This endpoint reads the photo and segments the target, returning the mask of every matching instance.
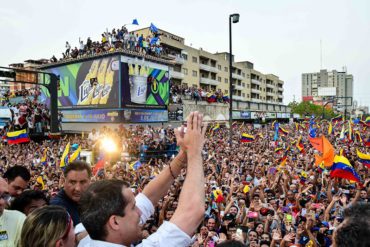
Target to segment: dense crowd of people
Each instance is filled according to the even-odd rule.
[[[90,37],[87,38],[86,42],[80,39],[77,45],[73,47],[67,40],[65,47],[65,52],[62,53],[62,58],[58,59],[61,61],[72,58],[80,58],[86,56],[98,54],[106,52],[121,50],[140,53],[144,55],[149,55],[157,57],[163,57],[161,56],[171,54],[171,51],[163,48],[160,42],[160,37],[163,35],[169,38],[169,36],[154,30],[147,36],[135,34],[127,30],[126,26],[122,26],[121,28],[113,29],[110,31],[102,32],[100,41],[92,41]],[[50,60],[50,62],[56,62],[59,60],[54,56]]]
[[[85,135],[70,135],[43,141],[9,145],[6,138],[2,140],[0,152],[0,213],[0,241],[6,241],[6,246],[61,246],[74,246],[76,240],[80,246],[110,246],[107,242],[127,246],[217,246],[368,246],[369,222],[370,218],[369,195],[370,177],[367,166],[357,158],[356,149],[366,154],[368,149],[363,140],[369,140],[369,132],[360,124],[353,124],[352,129],[358,131],[362,139],[345,140],[340,136],[342,127],[351,123],[339,122],[338,126],[333,124],[334,132],[328,136],[329,122],[320,123],[316,135],[324,135],[333,146],[335,154],[347,158],[361,183],[337,177],[332,177],[330,167],[316,166],[314,157],[319,154],[308,138],[309,129],[302,126],[298,128],[293,124],[280,125],[290,133],[275,138],[275,131],[269,124],[259,128],[240,123],[233,127],[233,140],[229,141],[229,128],[221,128],[217,123],[207,127],[199,113],[191,113],[185,126],[179,128],[132,125],[115,129],[104,127]],[[20,105],[11,107],[14,114],[34,118],[37,114],[42,115],[47,126],[48,111],[46,107],[27,101]],[[91,165],[81,154],[81,149],[93,150]],[[12,125],[4,129],[2,133],[24,127],[13,119]],[[195,89],[173,88],[173,92],[181,95]],[[295,145],[301,135],[304,152]],[[243,133],[254,136],[255,139],[245,142]],[[5,229],[6,237],[1,235]]]
[[[223,103],[228,103],[229,101],[228,95],[223,93],[220,89],[216,91],[211,90],[207,90],[203,88],[199,88],[195,87],[194,86],[190,87],[186,85],[176,86],[178,85],[172,85],[170,89],[170,95],[171,103],[177,103],[181,104],[183,99],[197,101],[195,102],[202,101],[214,102]],[[213,95],[212,100],[209,100],[209,95]]]

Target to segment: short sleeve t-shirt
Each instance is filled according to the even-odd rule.
[[[0,246],[14,247],[17,246],[18,241],[20,238],[21,232],[23,225],[24,221],[27,217],[22,213],[18,211],[14,210],[7,210],[5,209],[3,213],[0,217]]]

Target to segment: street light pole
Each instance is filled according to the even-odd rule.
[[[232,121],[233,123],[232,114],[233,97],[232,74],[232,23],[236,23],[239,22],[239,14],[235,13],[236,14],[231,14],[229,17],[229,93],[230,97],[229,110],[229,120],[230,136],[229,138],[230,148],[232,144]]]

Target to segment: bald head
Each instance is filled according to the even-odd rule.
[[[5,195],[9,195],[8,189],[8,185],[6,181],[2,178],[0,176],[0,194],[2,197],[0,199],[0,216],[2,215],[7,204],[7,201],[5,201],[3,196]]]

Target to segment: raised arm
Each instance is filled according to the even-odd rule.
[[[203,116],[196,112],[189,114],[187,126],[187,131],[182,140],[178,133],[177,135],[181,139],[180,144],[181,148],[185,149],[188,159],[187,173],[182,190],[180,194],[178,206],[171,220],[171,222],[178,226],[183,231],[190,236],[196,229],[203,219],[205,210],[204,207],[205,196],[204,185],[204,172],[203,170],[201,153],[205,140],[206,124],[202,129],[202,124]]]

